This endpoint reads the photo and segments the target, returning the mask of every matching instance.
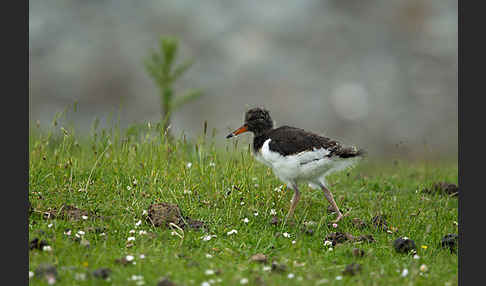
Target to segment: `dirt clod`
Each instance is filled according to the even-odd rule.
[[[434,194],[438,193],[439,194],[448,195],[453,197],[457,197],[459,192],[459,188],[458,185],[450,183],[444,182],[439,182],[434,184],[431,188],[427,188],[423,189],[423,192],[426,193],[430,194]]]
[[[333,246],[337,245],[338,244],[343,243],[349,240],[354,240],[354,237],[350,234],[348,233],[335,232],[331,233],[324,238],[325,241],[331,241]]]
[[[94,277],[102,279],[107,279],[111,273],[112,272],[111,269],[107,268],[101,268],[94,270],[92,273]]]
[[[39,238],[33,238],[29,243],[29,249],[32,250],[36,249],[43,250],[43,247],[49,245],[47,241],[45,240],[39,240]]]
[[[169,227],[169,224],[172,223],[178,226],[183,229],[188,227],[197,230],[199,230],[203,228],[207,229],[206,225],[202,221],[194,220],[188,217],[183,217],[180,209],[178,205],[163,202],[161,203],[153,204],[149,206],[148,210],[148,214],[146,220],[150,223],[157,227]]]
[[[350,263],[352,264],[347,265],[343,271],[343,275],[346,275],[353,276],[360,272],[362,269],[362,268],[361,264],[355,263]]]
[[[267,261],[267,256],[261,253],[258,253],[254,255],[249,259],[252,261],[262,263],[266,263]]]
[[[157,286],[175,286],[178,284],[176,284],[168,279],[169,278],[163,277],[165,278],[161,278],[157,284]]]
[[[401,238],[397,238],[393,243],[393,245],[396,251],[400,253],[408,253],[411,251],[416,249],[416,246],[414,241],[408,238],[402,237],[404,238],[400,237]]]
[[[456,252],[458,240],[458,235],[456,234],[448,234],[444,236],[441,241],[441,247],[450,249],[451,253]]]

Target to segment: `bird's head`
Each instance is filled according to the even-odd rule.
[[[263,108],[256,107],[249,110],[245,113],[244,123],[242,126],[226,136],[227,139],[245,132],[249,131],[257,135],[258,135],[273,128],[273,122],[268,111]]]

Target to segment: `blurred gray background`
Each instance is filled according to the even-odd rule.
[[[105,121],[111,114],[119,118],[122,126],[149,121],[160,121],[160,106],[157,87],[144,69],[143,61],[158,44],[160,35],[176,36],[180,42],[179,59],[194,59],[194,65],[175,86],[179,89],[202,88],[205,96],[179,109],[172,119],[172,129],[176,135],[183,131],[191,138],[202,133],[203,120],[207,120],[209,128],[217,128],[219,144],[225,144],[226,133],[240,126],[246,108],[265,105],[278,125],[293,125],[338,139],[344,143],[361,145],[377,155],[399,154],[412,157],[436,156],[457,158],[458,138],[458,51],[457,0],[382,0],[278,1],[162,1],[158,0],[130,1],[29,1],[29,106],[30,122],[51,123],[56,113],[77,101],[79,110],[68,115],[81,132],[88,132],[96,116]],[[252,136],[242,135],[246,143]]]

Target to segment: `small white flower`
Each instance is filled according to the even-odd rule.
[[[135,229],[134,231],[133,229],[129,231],[130,234],[134,234],[135,233]]]
[[[210,284],[214,284],[215,282],[215,280],[214,279],[211,279],[208,281]]]
[[[126,188],[129,192],[131,190],[131,186],[127,186]]]
[[[52,251],[52,247],[48,245],[44,246],[43,246],[42,250],[48,252]]]
[[[248,279],[246,278],[241,278],[240,280],[240,284],[247,284],[248,283]]]
[[[211,167],[215,167],[216,164],[214,162],[210,162],[209,165]]]
[[[52,223],[48,225],[48,228],[50,228],[54,225]]]
[[[82,215],[82,219],[85,220],[89,219],[88,218],[88,216],[84,215]]]
[[[329,249],[328,247],[328,251],[333,251],[333,248],[331,246]]]
[[[257,188],[259,187],[259,184],[254,184],[254,187]]]
[[[290,238],[290,234],[286,232],[284,232],[283,235],[285,238]]]
[[[210,258],[214,257],[210,254],[206,254],[206,256],[205,254],[206,258]]]
[[[422,264],[419,269],[420,269],[421,272],[424,272],[428,271],[428,267],[424,264]]]
[[[34,272],[30,271],[29,272],[29,279],[33,277],[34,276]]]
[[[390,230],[385,231],[390,234],[392,234],[394,233]]]
[[[135,178],[132,183],[135,187],[138,183],[138,182]]]
[[[333,228],[337,228],[338,226],[338,224],[334,223],[332,225]]]
[[[190,162],[189,163],[188,162],[186,166],[188,167],[186,168],[191,168],[192,167],[192,163]]]
[[[332,241],[326,240],[325,242],[324,240],[324,245],[327,246],[332,246]]]
[[[271,270],[271,266],[263,266],[262,270],[265,271],[270,271]]]
[[[208,275],[214,275],[215,272],[213,271],[215,270],[209,269],[205,271],[205,274]]]
[[[128,255],[124,258],[129,262],[134,260],[134,256],[130,255]]]
[[[206,236],[202,236],[201,239],[205,240],[203,241],[208,241],[215,237],[218,237],[215,235],[204,235]]]
[[[413,259],[420,259],[420,256],[416,254],[413,256]]]
[[[183,193],[186,194],[192,194],[192,191],[188,190],[184,190]]]
[[[129,237],[128,236],[127,241],[135,241],[135,237]]]
[[[405,236],[406,237],[402,237],[403,241],[404,240],[410,239],[409,238]]]
[[[139,281],[138,282],[137,280],[136,285],[140,286],[145,284],[146,283],[142,280]]]
[[[288,279],[292,279],[296,276],[292,273],[290,273],[287,275]]]
[[[69,231],[65,231],[64,234],[68,236],[72,235],[71,234],[71,230],[67,230]]]
[[[135,226],[140,226],[142,223],[142,221],[140,220],[136,222]]]
[[[401,274],[402,277],[406,277],[407,276],[409,271],[407,271],[409,270],[405,268],[405,270],[404,268]]]
[[[148,211],[147,210],[143,210],[142,213],[142,215],[147,215],[148,213]]]
[[[277,214],[275,209],[271,209],[270,211],[270,215],[276,215]]]
[[[334,279],[338,280],[342,280],[343,277],[341,276],[336,276],[336,278]]]
[[[140,230],[139,233],[139,235],[146,235],[147,233],[148,232],[144,230]]]
[[[145,259],[145,255],[144,254],[140,254],[139,257],[141,259]]]
[[[240,204],[240,205],[244,205],[246,203],[242,201]]]
[[[99,235],[101,236],[105,236],[106,234],[104,232]]]
[[[134,281],[143,280],[143,276],[139,275],[132,275],[130,279]]]
[[[259,214],[260,213],[256,212],[255,211],[254,216],[258,216]]]
[[[237,234],[237,230],[234,229],[228,232],[227,231],[227,235]]]
[[[294,240],[293,239],[292,244],[296,244],[296,240]]]
[[[205,281],[201,283],[201,286],[210,286],[211,284],[209,282]]]
[[[252,180],[255,181],[259,178],[256,177],[253,177]]]
[[[244,218],[243,221],[245,223],[249,223],[249,219],[248,218]]]

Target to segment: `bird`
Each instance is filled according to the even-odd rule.
[[[332,223],[338,223],[343,217],[328,186],[326,177],[335,172],[341,171],[355,164],[367,154],[365,150],[354,146],[346,147],[337,141],[303,129],[285,125],[276,128],[268,110],[262,107],[255,107],[250,109],[245,113],[243,125],[226,136],[227,139],[249,131],[254,134],[252,152],[255,159],[272,169],[274,174],[285,184],[294,191],[289,210],[286,217],[286,221],[293,219],[295,210],[301,196],[298,183],[306,183],[313,189],[320,189],[338,217]]]

